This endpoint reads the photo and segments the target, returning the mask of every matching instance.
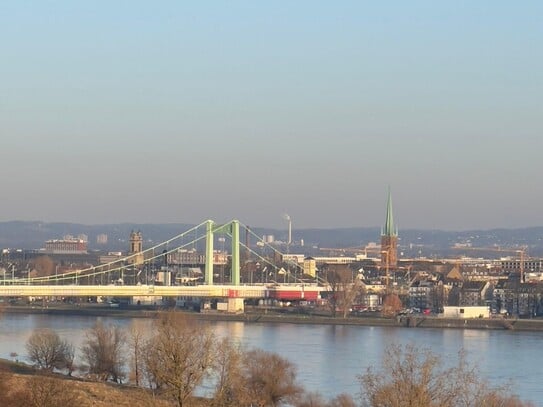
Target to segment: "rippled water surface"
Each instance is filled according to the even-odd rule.
[[[300,380],[308,390],[318,391],[329,398],[340,393],[355,395],[360,391],[355,377],[363,372],[370,366],[379,366],[384,349],[391,343],[407,344],[412,343],[423,346],[442,356],[446,364],[453,362],[461,349],[465,349],[469,361],[478,365],[482,375],[493,384],[510,384],[512,391],[524,400],[529,400],[543,406],[543,389],[540,384],[541,365],[543,361],[543,332],[533,332],[438,329],[419,329],[376,327],[247,323],[235,322],[215,322],[214,326],[218,335],[227,336],[238,341],[245,347],[256,347],[279,353],[296,364]],[[12,314],[6,313],[0,320],[0,358],[10,358],[10,353],[15,352],[20,360],[25,360],[25,344],[33,329],[47,327],[53,329],[62,337],[69,340],[79,349],[86,331],[99,319],[126,327],[137,325],[149,330],[152,322],[147,319]]]

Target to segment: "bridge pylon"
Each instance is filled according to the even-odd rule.
[[[239,236],[239,220],[234,220],[229,224],[231,225],[232,247],[231,277],[231,281],[232,285],[239,286],[240,284],[240,263]]]
[[[213,285],[213,281],[214,239],[214,234],[217,233],[229,234],[231,237],[232,245],[231,278],[231,285],[240,286],[240,273],[239,226],[240,225],[238,220],[233,220],[225,225],[216,225],[211,219],[206,222],[206,254],[204,280],[206,285]]]
[[[214,249],[213,245],[214,239],[214,232],[213,234],[214,222],[211,220],[206,220],[206,248],[205,265],[204,280],[206,285],[213,285],[213,267]]]

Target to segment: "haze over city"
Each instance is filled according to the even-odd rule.
[[[254,226],[285,227],[284,213],[289,213],[295,228],[379,226],[384,220],[387,189],[391,188],[398,228],[456,229],[543,226],[541,175],[543,67],[543,7],[540,1],[414,2],[211,2],[28,2],[4,2],[0,7],[0,118],[2,193],[0,221],[15,220],[67,221],[94,224],[129,222],[149,223],[198,222],[210,218],[220,222],[235,218]]]

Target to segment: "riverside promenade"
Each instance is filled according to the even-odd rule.
[[[426,328],[479,329],[531,331],[543,331],[543,320],[539,319],[493,318],[455,319],[432,316],[413,315],[388,318],[377,316],[361,316],[344,318],[327,316],[320,313],[303,314],[282,312],[275,310],[260,310],[256,309],[242,314],[228,314],[214,311],[198,312],[179,310],[203,321],[235,321],[249,323],[275,323],[298,324],[343,325],[402,327],[408,329]],[[153,318],[163,310],[142,307],[112,308],[105,306],[50,306],[46,307],[36,306],[4,306],[1,312],[11,313],[60,315],[73,315],[98,317],[145,318]]]

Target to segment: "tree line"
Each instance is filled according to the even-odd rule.
[[[101,381],[112,381],[120,384],[127,383],[146,389],[151,395],[170,400],[179,407],[194,405],[194,390],[204,383],[213,385],[212,395],[204,402],[210,407],[274,407],[283,406],[306,407],[353,407],[357,406],[378,407],[525,407],[531,405],[510,394],[506,388],[493,387],[479,377],[479,371],[467,363],[463,354],[459,355],[457,364],[450,368],[444,366],[440,358],[427,350],[410,345],[405,347],[391,346],[384,353],[382,365],[379,369],[372,367],[356,378],[360,385],[360,393],[354,396],[342,394],[328,401],[319,393],[309,392],[299,383],[295,366],[291,362],[277,354],[259,349],[244,350],[227,338],[218,338],[209,326],[178,312],[164,312],[157,318],[150,333],[135,328],[128,331],[114,325],[108,325],[98,322],[87,332],[80,350],[82,365],[77,367],[86,377]],[[44,372],[62,371],[73,375],[75,348],[51,329],[39,329],[32,333],[26,344],[27,356],[34,366]],[[48,397],[67,397],[65,391]]]

